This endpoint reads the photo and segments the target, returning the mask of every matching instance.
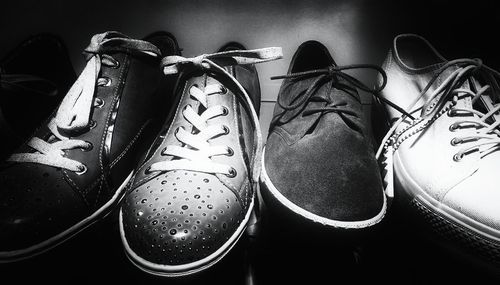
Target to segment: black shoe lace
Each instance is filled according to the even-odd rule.
[[[339,66],[332,65],[327,68],[306,71],[271,77],[271,80],[282,79],[286,79],[301,80],[315,76],[318,76],[310,85],[305,92],[298,95],[299,98],[286,98],[283,96],[278,96],[277,104],[285,111],[274,117],[271,123],[271,125],[288,123],[306,108],[307,102],[312,101],[326,101],[327,105],[306,110],[303,114],[306,116],[315,113],[324,113],[334,112],[357,116],[353,111],[343,108],[347,103],[343,102],[334,103],[322,97],[314,96],[316,90],[326,82],[331,81],[334,88],[346,90],[356,88],[372,94],[384,102],[393,107],[402,113],[410,117],[412,116],[401,108],[388,100],[380,96],[379,93],[385,86],[387,82],[387,76],[383,69],[377,65],[367,64],[355,64],[351,65]],[[382,76],[382,83],[374,88],[370,88],[358,79],[344,72],[346,70],[353,70],[356,69],[370,69],[375,71]],[[283,120],[284,114],[288,111],[298,109],[300,110],[293,115]],[[284,102],[285,99],[289,99],[290,103]],[[343,83],[340,79],[343,79]]]

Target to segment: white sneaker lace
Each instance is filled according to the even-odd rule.
[[[90,120],[92,107],[102,106],[102,99],[94,99],[95,87],[108,85],[109,79],[105,78],[98,78],[102,64],[113,65],[111,56],[101,55],[105,51],[132,51],[141,52],[153,56],[160,56],[160,51],[153,45],[147,42],[131,39],[117,32],[108,32],[93,36],[90,44],[85,50],[90,56],[84,69],[61,103],[55,116],[48,122],[48,127],[56,139],[54,142],[49,142],[37,137],[31,138],[26,144],[36,152],[12,154],[6,161],[21,163],[36,163],[66,169],[82,175],[87,170],[86,166],[80,162],[65,156],[65,150],[78,149],[89,149],[91,144],[85,141],[71,138],[64,135],[59,131],[69,134],[95,127],[95,123]]]
[[[211,158],[218,155],[232,155],[233,152],[229,146],[220,145],[212,146],[209,140],[222,135],[226,135],[230,132],[227,126],[210,124],[209,120],[218,116],[227,115],[228,109],[219,105],[208,107],[207,97],[214,94],[223,94],[227,91],[223,85],[208,85],[202,90],[194,86],[189,89],[190,95],[200,102],[206,110],[199,115],[188,105],[182,112],[183,117],[199,132],[191,133],[182,128],[177,129],[174,136],[185,146],[168,145],[161,154],[173,156],[175,159],[162,161],[154,163],[149,167],[148,171],[166,171],[183,169],[214,174],[218,173],[230,176],[235,176],[235,170],[231,166],[214,162]],[[252,102],[246,91],[233,76],[224,70],[223,66],[242,64],[253,64],[275,60],[282,57],[281,48],[274,47],[254,50],[236,50],[202,55],[192,58],[186,58],[178,56],[171,56],[164,58],[162,62],[165,74],[174,74],[179,72],[182,65],[193,65],[202,69],[208,69],[223,75],[232,81],[242,93],[235,92],[235,96],[241,96],[251,113],[252,121],[254,125],[256,137],[256,145],[254,161],[260,161],[262,149],[262,137],[257,115]],[[256,182],[260,171],[260,163],[253,163],[254,167],[252,177]]]

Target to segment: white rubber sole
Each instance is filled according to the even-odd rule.
[[[413,180],[404,167],[397,152],[394,155],[394,167],[395,175],[394,175],[402,189],[397,189],[403,191],[411,198],[415,199],[431,211],[437,216],[441,217],[446,220],[449,221],[490,240],[500,243],[500,231],[478,222],[451,208],[435,199],[428,194]]]
[[[90,216],[79,222],[73,226],[66,230],[42,242],[27,248],[11,251],[0,252],[0,263],[6,263],[18,261],[33,257],[43,253],[66,241],[94,223],[105,218],[112,210],[114,206],[118,205],[124,193],[126,186],[133,174],[133,172],[131,172],[117,190],[110,200]]]
[[[164,277],[180,277],[195,274],[207,269],[214,265],[218,262],[233,248],[244,233],[253,211],[255,195],[255,191],[251,203],[243,221],[241,223],[233,235],[216,251],[203,259],[193,262],[181,265],[166,265],[154,263],[147,260],[136,254],[129,245],[125,236],[123,224],[122,210],[120,208],[119,217],[119,224],[121,240],[124,246],[127,257],[134,265],[144,272],[154,275]]]
[[[341,221],[329,219],[315,214],[308,211],[295,204],[284,196],[278,190],[273,184],[267,173],[264,159],[265,149],[264,147],[262,158],[262,164],[261,181],[273,198],[289,210],[302,217],[315,223],[335,228],[348,229],[358,229],[370,227],[380,222],[385,216],[387,209],[387,199],[385,195],[383,195],[383,205],[380,212],[375,216],[367,220],[355,221]]]

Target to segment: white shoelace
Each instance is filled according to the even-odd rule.
[[[36,163],[66,169],[81,174],[85,172],[87,168],[83,163],[69,158],[65,156],[65,150],[78,149],[76,148],[88,149],[90,144],[85,141],[71,138],[61,134],[60,130],[66,133],[72,133],[82,131],[89,127],[91,110],[93,106],[99,106],[98,100],[94,100],[94,96],[96,85],[101,86],[106,84],[107,80],[98,77],[103,63],[101,59],[109,59],[109,56],[101,55],[101,52],[113,50],[114,51],[130,51],[134,49],[139,52],[154,56],[159,56],[160,52],[155,46],[147,42],[131,39],[117,32],[106,32],[108,33],[98,34],[93,37],[89,46],[86,50],[91,55],[84,69],[61,103],[58,109],[55,117],[50,120],[48,127],[56,139],[52,142],[48,142],[38,137],[33,137],[26,144],[36,152],[12,154],[6,161],[22,163]]]
[[[227,146],[214,146],[208,141],[215,137],[229,133],[227,127],[222,125],[211,125],[208,121],[213,118],[224,115],[228,110],[223,106],[219,105],[208,107],[207,97],[214,94],[221,94],[225,93],[225,87],[218,85],[209,85],[203,90],[193,86],[189,89],[189,93],[206,108],[199,116],[189,105],[181,112],[187,122],[193,126],[198,132],[194,134],[180,128],[175,134],[178,141],[184,144],[184,146],[168,145],[162,154],[175,156],[175,159],[153,163],[150,167],[149,171],[189,170],[210,173],[218,173],[230,176],[235,176],[234,167],[212,161],[211,157],[219,155],[230,155],[233,151]],[[282,57],[281,47],[252,50],[236,50],[202,55],[192,58],[186,58],[178,56],[171,56],[164,58],[162,62],[165,74],[174,74],[179,72],[181,66],[190,64],[202,69],[208,69],[223,75],[235,83],[241,93],[235,92],[235,96],[241,96],[251,113],[252,121],[255,129],[256,139],[256,147],[253,166],[252,181],[257,181],[260,170],[260,163],[254,163],[261,160],[262,146],[262,138],[258,118],[250,98],[246,91],[233,76],[224,70],[223,66],[242,64],[253,64],[275,60]]]

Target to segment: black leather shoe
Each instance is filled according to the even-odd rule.
[[[169,107],[175,78],[166,79],[159,67],[162,56],[180,53],[176,40],[169,33],[155,33],[142,40],[135,40],[117,32],[107,32],[94,36],[85,51],[88,62],[86,66],[54,114],[35,133],[31,138],[6,160],[0,170],[0,261],[7,262],[25,258],[42,252],[60,243],[106,215],[117,205],[140,157],[151,143],[163,122],[164,116],[161,111]]]
[[[253,208],[258,179],[262,141],[257,114],[253,104],[260,99],[260,89],[257,71],[251,64],[280,58],[281,51],[275,48],[247,51],[240,44],[232,43],[223,47],[218,53],[190,58],[166,57],[163,62],[166,74],[182,72],[175,92],[179,102],[171,122],[167,123],[135,175],[133,185],[124,200],[120,213],[120,225],[121,237],[127,254],[131,261],[141,269],[152,274],[171,277],[193,274],[208,268],[224,257],[238,241],[245,230]]]
[[[354,229],[370,227],[381,221],[386,211],[386,202],[381,179],[367,129],[362,118],[362,107],[357,87],[377,94],[377,90],[370,90],[360,82],[342,70],[368,67],[382,73],[380,67],[368,65],[337,66],[326,47],[315,41],[309,41],[302,44],[296,52],[291,62],[288,74],[276,78],[285,78],[280,89],[269,132],[262,167],[262,194],[268,205],[276,204],[285,210],[286,216],[311,224],[323,225],[327,228]]]
[[[39,34],[25,40],[0,60],[0,140],[2,144],[0,151],[0,158],[4,158],[31,136],[40,123],[47,119],[60,102],[77,77],[74,71],[65,46],[59,37],[48,34]]]

